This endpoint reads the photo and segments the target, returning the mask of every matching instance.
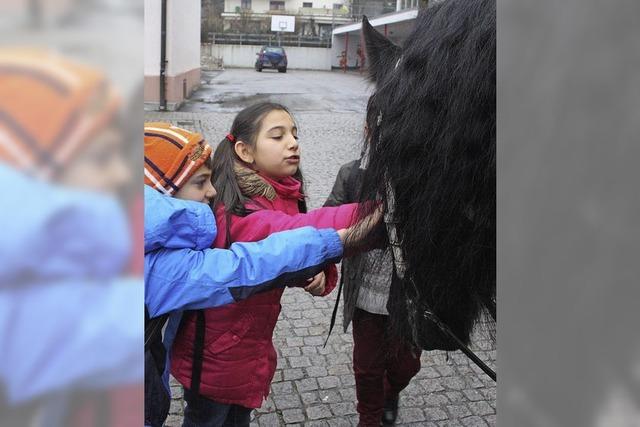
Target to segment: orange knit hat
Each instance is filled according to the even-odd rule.
[[[68,60],[49,51],[20,49],[0,49],[0,159],[21,170],[47,178],[53,175],[72,160],[73,156],[98,132],[111,122],[120,104],[120,98],[100,71]]]
[[[191,132],[167,123],[152,122],[145,123],[144,134],[144,164],[145,183],[172,197],[204,163],[210,158],[212,151],[211,145],[207,144],[199,133]]]

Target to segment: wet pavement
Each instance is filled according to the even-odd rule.
[[[285,74],[265,70],[261,73],[245,69],[230,69],[220,72],[208,72],[202,75],[207,83],[199,89],[181,111],[169,113],[147,112],[147,120],[164,120],[202,133],[214,146],[228,133],[236,111],[258,100],[269,100],[283,103],[290,108],[298,123],[302,154],[301,165],[305,175],[309,209],[320,207],[330,192],[340,165],[359,157],[366,104],[371,87],[361,76],[337,72],[289,71]],[[270,395],[261,408],[253,412],[252,426],[349,426],[357,424],[355,389],[352,365],[353,340],[350,326],[347,333],[342,333],[342,306],[328,344],[323,347],[337,294],[336,290],[326,298],[314,297],[299,289],[287,289],[282,299],[282,311],[273,337],[278,353],[278,366],[272,385]],[[422,369],[402,393],[400,400],[399,426],[496,426],[496,384],[459,352],[446,353],[437,351],[422,354]],[[472,347],[489,366],[496,367],[496,346],[489,337],[494,332],[479,329],[474,337]],[[172,382],[173,400],[167,426],[181,426],[183,407],[181,386]]]
[[[371,87],[360,76],[326,71],[307,71],[289,70],[285,73],[279,73],[275,70],[264,70],[260,72],[250,69],[233,69],[225,71],[203,71],[201,79],[204,83],[179,110],[183,112],[235,112],[258,101],[269,101],[283,103],[293,110],[307,112],[318,111],[342,113],[363,111]]]

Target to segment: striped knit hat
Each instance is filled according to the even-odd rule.
[[[46,178],[52,177],[72,160],[75,154],[112,121],[120,103],[120,98],[100,71],[68,60],[50,51],[18,49],[0,49],[0,160],[28,173]]]
[[[158,122],[154,123],[145,123],[144,134],[144,171],[146,184],[169,196],[173,196],[204,163],[210,158],[212,151],[211,146],[205,142],[201,135],[166,123]]]

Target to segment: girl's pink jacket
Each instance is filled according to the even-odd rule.
[[[220,403],[240,405],[249,408],[259,408],[269,393],[271,381],[276,369],[277,355],[272,342],[273,331],[281,309],[280,300],[285,288],[280,288],[254,295],[240,302],[217,308],[205,310],[205,333],[200,392],[204,397]],[[248,242],[260,240],[275,232],[307,226],[339,229],[346,228],[355,223],[357,204],[351,204],[319,209],[303,214],[299,213],[298,202],[302,196],[300,192],[300,183],[291,177],[276,181],[263,177],[276,191],[277,197],[271,201],[263,197],[257,197],[246,207],[258,210],[245,217],[231,216],[230,224],[230,241],[226,242],[227,228],[223,206],[216,211],[218,234],[214,247],[223,248],[234,242]],[[172,375],[187,388],[191,388],[192,365],[195,334],[195,314],[191,313],[183,317],[183,323],[174,343],[171,364]],[[332,291],[337,282],[337,268],[332,264],[325,269],[326,281],[325,295]]]

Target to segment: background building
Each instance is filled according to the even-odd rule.
[[[429,1],[423,0],[397,0],[396,3],[396,11],[398,11],[402,10],[422,7],[426,7],[428,2]]]
[[[144,0],[144,98],[146,107],[154,109],[163,108],[171,110],[176,109],[192,92],[200,84],[200,38],[201,6],[200,2],[191,2],[159,0]],[[165,37],[162,36],[163,13],[165,17],[166,28]]]
[[[332,29],[336,26],[351,22],[349,2],[344,0],[313,0],[309,1],[295,0],[224,0],[224,11],[221,15],[223,20],[223,31],[250,34],[259,34],[271,31],[271,15],[291,15],[296,16],[296,24],[295,33],[304,35],[330,38]]]
[[[398,0],[394,2],[363,1],[353,3],[354,11],[358,6],[364,12],[357,17],[354,13],[355,22],[334,28],[332,35],[332,68],[340,67],[340,60],[342,52],[346,52],[348,68],[355,68],[361,65],[361,59],[358,53],[365,49],[361,44],[361,19],[363,14],[369,18],[371,25],[397,45],[401,45],[414,28],[419,9],[427,7],[445,0]],[[378,9],[387,12],[390,8],[392,13],[377,14]]]
[[[351,15],[353,21],[360,21],[362,16],[364,15],[368,17],[374,17],[395,11],[397,10],[396,0],[349,0]]]

